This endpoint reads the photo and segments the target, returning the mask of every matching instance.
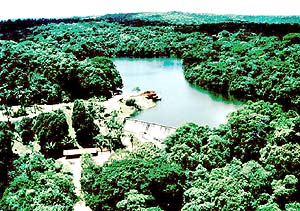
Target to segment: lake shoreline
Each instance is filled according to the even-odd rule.
[[[240,103],[229,101],[223,98],[217,97],[211,93],[193,86],[184,78],[182,60],[174,58],[126,58],[122,57],[120,58],[114,58],[113,61],[122,78],[124,86],[123,90],[131,91],[137,87],[143,90],[156,90],[158,94],[162,97],[162,101],[157,103],[156,107],[139,113],[133,118],[148,122],[152,122],[177,128],[189,122],[194,122],[201,125],[209,125],[211,128],[227,122],[227,115],[241,107]]]

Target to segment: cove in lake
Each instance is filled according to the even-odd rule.
[[[158,102],[156,107],[143,111],[133,118],[137,119],[169,126],[178,127],[188,122],[194,122],[200,125],[207,125],[214,127],[227,122],[226,116],[231,112],[235,111],[242,106],[240,105],[224,99],[222,97],[194,87],[185,80],[183,73],[181,60],[177,59],[167,58],[144,59],[118,58],[113,60],[122,77],[124,86],[122,90],[131,92],[135,87],[139,87],[142,90],[155,90],[159,94],[163,101]]]

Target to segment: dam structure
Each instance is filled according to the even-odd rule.
[[[124,127],[124,131],[126,131],[132,133],[145,140],[145,141],[149,141],[155,143],[160,144],[170,135],[176,132],[176,128],[159,124],[155,123],[152,123],[140,120],[134,119],[130,119],[126,118],[125,120]]]

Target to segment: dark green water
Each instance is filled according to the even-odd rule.
[[[156,90],[162,98],[162,101],[158,102],[157,106],[151,109],[143,111],[135,117],[137,119],[161,124],[170,126],[177,127],[187,122],[194,122],[203,125],[207,125],[214,127],[227,122],[226,116],[231,112],[237,110],[240,106],[234,104],[219,97],[214,96],[205,91],[200,90],[191,86],[184,78],[181,60],[168,58],[150,59],[141,59],[119,58],[113,60],[122,77],[124,85],[123,91],[132,91],[133,88],[138,87],[142,90]]]

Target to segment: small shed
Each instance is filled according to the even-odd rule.
[[[101,149],[97,148],[84,148],[80,149],[76,149],[64,150],[63,152],[63,156],[67,158],[65,159],[78,158],[83,154],[92,154],[93,156],[97,156],[99,151],[101,151]]]

